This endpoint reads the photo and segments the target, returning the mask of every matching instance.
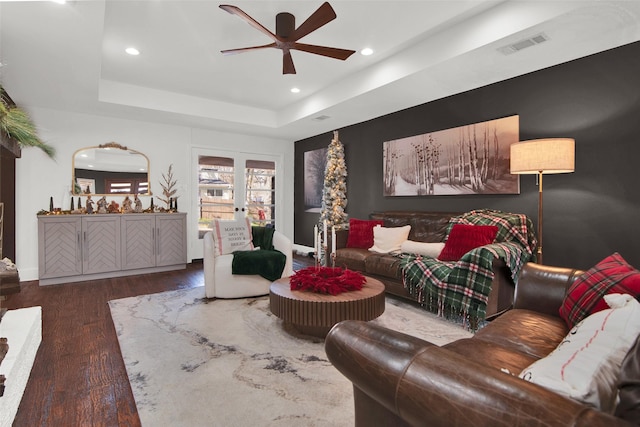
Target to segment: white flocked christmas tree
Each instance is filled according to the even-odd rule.
[[[337,230],[348,228],[348,218],[345,210],[347,203],[347,188],[346,183],[347,171],[344,154],[344,148],[339,139],[338,131],[334,131],[334,136],[327,150],[327,158],[322,196],[321,214],[319,220],[318,228],[323,231],[326,220],[327,234],[331,234],[333,227]],[[324,236],[325,244],[328,244],[330,236]]]

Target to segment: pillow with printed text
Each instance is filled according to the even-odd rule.
[[[215,246],[216,255],[221,255],[230,254],[235,251],[240,251],[253,250],[251,225],[248,218],[236,221],[220,220],[214,220],[212,223],[212,229]]]

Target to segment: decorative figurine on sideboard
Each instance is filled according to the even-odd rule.
[[[87,196],[86,205],[86,213],[88,214],[92,214],[94,211],[94,203],[90,195]]]
[[[118,203],[113,200],[108,204],[107,209],[108,213],[119,213],[120,211],[120,207]]]
[[[99,199],[96,203],[97,203],[97,213],[102,214],[108,213],[107,208],[107,203],[106,196],[103,196],[103,197]]]
[[[143,211],[142,207],[142,203],[137,194],[135,194],[134,197],[134,212],[137,213],[142,213]]]
[[[128,195],[126,195],[122,203],[122,213],[133,213],[132,202]]]

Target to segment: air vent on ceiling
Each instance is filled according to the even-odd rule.
[[[514,43],[498,48],[498,50],[505,55],[508,55],[530,47],[531,47],[549,40],[549,38],[545,33],[541,33],[525,39],[520,40]]]
[[[323,121],[330,118],[330,116],[325,115],[321,115],[314,118],[313,119],[313,120],[318,121]]]

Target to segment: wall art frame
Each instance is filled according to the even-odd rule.
[[[314,212],[318,213],[321,211],[322,199],[322,195],[324,184],[324,178],[327,161],[327,157],[328,147],[317,149],[304,152],[304,208],[305,212]]]
[[[510,173],[510,145],[519,141],[519,115],[506,117],[389,141],[383,142],[383,196],[414,196],[492,194],[520,194],[519,176]]]

